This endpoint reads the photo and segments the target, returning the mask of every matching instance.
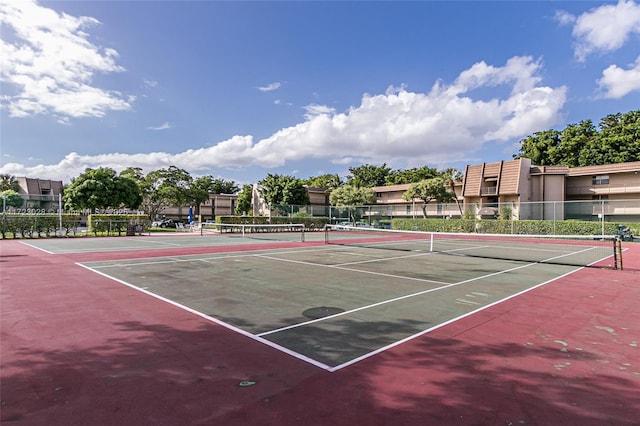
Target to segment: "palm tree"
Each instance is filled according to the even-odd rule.
[[[460,213],[461,217],[463,216],[463,212],[457,196],[455,192],[455,183],[462,180],[463,175],[460,171],[453,168],[449,168],[442,172],[443,179],[445,179],[445,183],[449,190],[453,194],[453,198],[457,206]]]

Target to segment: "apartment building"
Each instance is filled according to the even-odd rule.
[[[486,163],[465,166],[463,179],[454,185],[457,202],[444,205],[429,202],[426,214],[439,217],[460,217],[466,210],[480,218],[492,218],[500,214],[500,209],[507,205],[514,219],[572,219],[597,220],[603,216],[614,217],[631,221],[640,221],[640,161],[607,165],[570,168],[565,166],[539,166],[531,164],[531,159],[520,158],[515,160]],[[403,195],[411,184],[373,187],[377,204],[369,207],[371,216],[411,217],[422,217],[422,200],[404,200]],[[36,209],[48,212],[56,211],[63,186],[62,181],[57,181],[18,177],[19,193],[25,200],[24,209]],[[216,216],[236,214],[237,194],[211,194],[210,199],[199,207],[202,220],[213,220]],[[307,188],[311,204],[299,210],[317,216],[333,216],[329,207],[329,191],[322,188]],[[254,185],[253,215],[282,214],[270,211],[261,196],[258,185]],[[162,212],[165,216],[186,219],[189,213],[189,207],[169,207]]]
[[[237,202],[237,195],[233,194],[209,194],[209,200],[202,203],[199,207],[199,212],[192,207],[187,206],[177,207],[174,206],[165,208],[161,214],[167,218],[178,218],[182,220],[187,220],[189,216],[189,210],[194,215],[193,220],[198,220],[198,216],[202,221],[215,220],[215,216],[223,216],[234,215]]]
[[[49,213],[56,212],[59,207],[59,198],[62,193],[63,187],[63,182],[59,181],[22,177],[15,177],[19,188],[18,193],[25,200],[21,210],[32,210]]]
[[[502,206],[508,206],[513,218],[522,219],[597,219],[605,215],[609,217],[613,216],[635,221],[640,219],[640,162],[634,162],[597,166],[571,168],[564,166],[533,166],[530,159],[521,158],[514,160],[479,164],[466,166],[463,180],[457,183],[455,188],[458,204],[463,205],[463,211],[471,211],[475,216],[490,218],[498,215]],[[410,185],[401,185],[373,187],[378,205],[388,206],[393,216],[418,216],[422,214],[421,200],[406,201],[401,197]],[[434,203],[427,210],[431,215],[458,217],[461,213],[457,204],[438,205]]]
[[[571,214],[575,216],[592,216],[602,214],[609,216],[622,217],[634,221],[640,221],[640,161],[600,166],[581,167],[569,169],[566,179],[566,201],[575,201],[567,207],[572,209],[574,204],[581,207]],[[578,203],[583,200],[590,200],[594,201],[591,208],[583,206],[587,203]]]

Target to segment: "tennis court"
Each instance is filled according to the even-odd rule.
[[[225,229],[225,232],[161,233],[153,233],[127,237],[110,238],[96,237],[37,239],[22,242],[50,254],[67,254],[89,252],[109,252],[144,250],[161,250],[191,247],[205,247],[268,243],[280,243],[300,242],[304,239],[308,241],[322,241],[321,233],[305,233],[299,228],[282,232],[243,232],[242,227]]]
[[[592,264],[609,258],[612,248],[608,245],[561,245],[550,242],[508,242],[504,238],[479,245],[477,241],[447,242],[447,250],[436,252],[423,239],[410,238],[372,239],[370,233],[340,233],[336,244],[300,246],[289,248],[201,255],[160,257],[81,263],[84,267],[190,311],[326,370],[335,371],[368,357],[570,273],[581,267],[574,258],[579,255],[580,263]],[[512,253],[521,251],[528,254],[511,260],[488,258],[490,254]],[[561,264],[544,262],[562,259]]]
[[[160,234],[115,238],[38,239],[0,242],[1,282],[2,421],[28,425],[107,424],[343,425],[364,424],[637,424],[640,404],[637,393],[640,378],[638,284],[640,245],[624,243],[624,270],[615,271],[611,241],[462,236],[373,234],[362,230],[306,233],[303,243],[295,233],[239,232],[220,232],[206,235]]]

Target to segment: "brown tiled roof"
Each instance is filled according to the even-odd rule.
[[[511,161],[503,163],[503,169],[501,174],[501,178],[499,184],[499,194],[519,194],[519,187],[521,168],[521,160],[516,161]]]
[[[484,167],[484,163],[479,165],[467,166],[465,176],[463,191],[463,196],[479,196],[481,192],[482,179],[483,175]]]
[[[640,161],[635,162],[631,162],[594,166],[578,167],[569,169],[569,176],[580,176],[597,174],[606,173],[608,174],[640,171]]]
[[[490,177],[499,177],[501,172],[503,162],[495,162],[493,163],[486,163],[485,166],[484,174],[483,175],[485,178]]]
[[[562,174],[566,175],[570,169],[566,166],[532,166],[530,169],[530,174],[534,175],[547,174]]]

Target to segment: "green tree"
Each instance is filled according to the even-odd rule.
[[[519,158],[523,157],[531,159],[532,163],[540,166],[549,165],[557,165],[558,157],[557,153],[561,144],[561,133],[555,130],[548,130],[535,133],[520,141],[520,152],[513,158]]]
[[[11,191],[19,192],[19,186],[17,181],[15,177],[11,175],[7,174],[0,174],[0,191],[13,190]]]
[[[190,204],[192,196],[190,190],[193,180],[192,176],[185,170],[174,166],[167,167],[169,168],[157,170],[160,183],[158,189],[171,205],[176,206],[184,206]]]
[[[331,205],[338,207],[351,207],[368,205],[375,203],[375,195],[372,189],[367,187],[359,187],[352,185],[344,185],[332,191],[329,198]],[[350,220],[355,223],[356,220],[355,215],[355,210],[350,210]]]
[[[139,184],[140,184],[144,181],[145,177],[143,171],[143,169],[139,167],[130,167],[125,169],[120,172],[119,176],[128,178],[134,181]]]
[[[303,185],[315,188],[321,188],[329,190],[333,190],[343,185],[344,184],[342,180],[338,174],[326,174],[315,177],[311,177],[302,181]]]
[[[392,170],[385,163],[381,166],[376,166],[367,164],[356,167],[350,167],[349,170],[351,174],[347,178],[346,184],[357,187],[368,187],[383,186],[386,184],[386,180]]]
[[[212,184],[209,189],[211,193],[218,194],[236,194],[240,189],[237,184],[233,181],[228,181],[220,178],[216,178],[212,180]]]
[[[446,180],[444,177],[440,176],[434,178],[428,179],[412,184],[409,189],[404,192],[403,199],[410,201],[418,199],[423,201],[422,208],[423,216],[427,218],[427,206],[429,202],[436,201],[439,203],[447,203],[455,200],[455,196],[448,188]]]
[[[20,196],[18,192],[14,190],[9,189],[1,192],[0,196],[2,199],[2,203],[3,213],[7,207],[20,208],[24,203],[24,199]]]
[[[93,169],[87,168],[85,172],[72,181],[69,185],[65,187],[63,198],[66,206],[72,209],[89,209],[95,212],[95,209],[118,208],[127,207],[135,209],[139,207],[142,201],[142,196],[138,186],[135,181],[126,177],[117,176],[115,170],[108,168],[103,168]]]
[[[520,150],[513,158],[527,157],[531,159],[534,164],[541,165],[565,165],[571,167],[612,164],[624,162],[640,161],[640,109],[624,113],[611,114],[601,119],[598,131],[590,120],[585,120],[577,124],[570,124],[563,131],[551,130],[539,132],[520,141]]]
[[[564,165],[570,167],[577,167],[589,164],[584,157],[585,153],[598,139],[598,131],[590,120],[586,120],[576,124],[569,124],[561,133],[560,138],[561,142],[558,147],[556,156],[553,165]]]
[[[386,178],[385,185],[394,185],[414,183],[426,179],[432,178],[438,175],[438,171],[436,169],[426,166],[403,170],[394,170],[390,171]]]
[[[620,113],[608,115],[601,120],[599,125],[600,131],[599,146],[601,150],[603,164],[610,164],[635,161],[640,161],[640,109],[623,114]]]
[[[258,183],[262,186],[262,194],[266,202],[271,206],[276,207],[286,205],[305,205],[309,204],[309,197],[308,192],[300,179],[290,176],[286,176],[275,174],[268,174],[265,178]]]
[[[239,215],[247,215],[252,211],[253,185],[244,185],[238,194],[236,202],[235,213]]]
[[[169,205],[169,201],[161,196],[158,190],[161,183],[160,175],[160,171],[152,171],[145,176],[141,168],[137,167],[124,169],[120,174],[121,176],[126,177],[136,182],[141,193],[142,199],[141,208],[148,216],[150,220],[155,219],[163,209]]]
[[[462,206],[460,204],[457,196],[455,190],[456,183],[461,182],[463,178],[463,173],[455,168],[449,168],[439,173],[439,174],[443,179],[446,187],[452,196],[460,213],[461,217],[463,216]]]
[[[194,213],[196,217],[200,215],[200,205],[210,199],[210,193],[213,193],[214,179],[211,175],[206,175],[195,179],[189,187],[187,198],[188,198],[188,204],[192,207],[194,207]]]
[[[239,190],[237,186],[233,181],[228,181],[208,175],[197,178],[190,184],[187,195],[189,205],[194,207],[196,216],[200,215],[200,205],[209,200],[211,194],[235,193]]]
[[[170,206],[185,206],[191,201],[190,187],[192,182],[192,178],[189,173],[174,166],[168,168],[155,170],[148,173],[143,180],[138,183],[141,188],[143,195],[143,201],[142,205],[145,212],[151,220],[156,219],[163,210]],[[137,169],[133,169],[126,172],[139,176],[141,170]]]

